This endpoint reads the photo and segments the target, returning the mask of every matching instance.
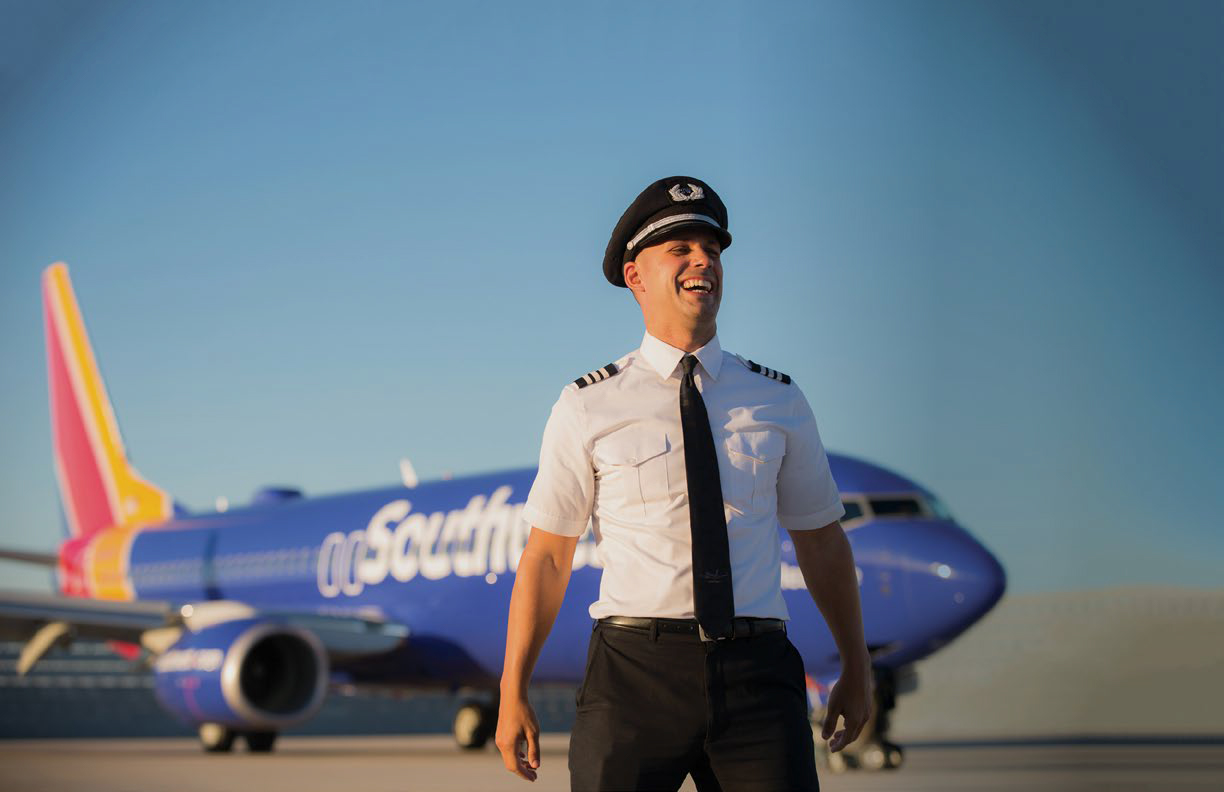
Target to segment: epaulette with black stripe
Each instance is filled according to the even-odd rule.
[[[784,373],[763,366],[751,360],[747,360],[746,363],[749,369],[754,372],[789,385],[792,381],[790,376]]]
[[[603,367],[595,370],[575,380],[574,384],[581,388],[607,379],[617,374],[619,370],[615,363],[610,363]]]

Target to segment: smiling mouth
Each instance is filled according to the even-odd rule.
[[[681,286],[684,291],[711,294],[713,293],[713,283],[711,280],[702,278],[693,278],[682,281]]]

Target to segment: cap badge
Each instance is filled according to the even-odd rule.
[[[676,184],[670,188],[669,193],[673,201],[677,202],[694,201],[704,199],[704,192],[701,186],[690,183],[686,185]]]

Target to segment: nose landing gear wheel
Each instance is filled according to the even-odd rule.
[[[898,769],[904,762],[904,751],[902,747],[888,740],[887,735],[890,725],[890,713],[895,707],[897,685],[895,672],[877,668],[875,678],[874,701],[872,716],[855,741],[836,754],[829,751],[827,742],[821,737],[823,719],[826,714],[822,711],[813,713],[812,728],[818,762],[834,773],[857,769],[873,771]]]
[[[887,755],[882,746],[878,743],[869,743],[859,752],[857,757],[859,765],[863,769],[875,771],[883,769],[886,765],[887,761]]]
[[[904,751],[901,746],[887,741],[883,741],[882,745],[886,753],[887,758],[885,767],[889,769],[895,769],[900,767],[904,761]]]
[[[461,748],[472,750],[483,748],[496,730],[497,709],[489,705],[469,700],[463,704],[456,714],[453,724],[453,733],[457,743]]]

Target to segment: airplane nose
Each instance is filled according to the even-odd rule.
[[[860,565],[864,597],[879,598],[889,606],[876,609],[870,622],[865,623],[870,641],[894,647],[895,658],[918,658],[948,643],[991,610],[1003,595],[1006,585],[1006,574],[998,559],[967,531],[951,519],[872,519],[849,532],[856,563]]]
[[[953,521],[927,522],[916,528],[924,537],[922,554],[907,566],[911,610],[928,614],[941,611],[947,615],[949,631],[954,633],[966,628],[991,609],[1003,595],[1006,585],[1006,573],[1000,562],[989,550]]]

